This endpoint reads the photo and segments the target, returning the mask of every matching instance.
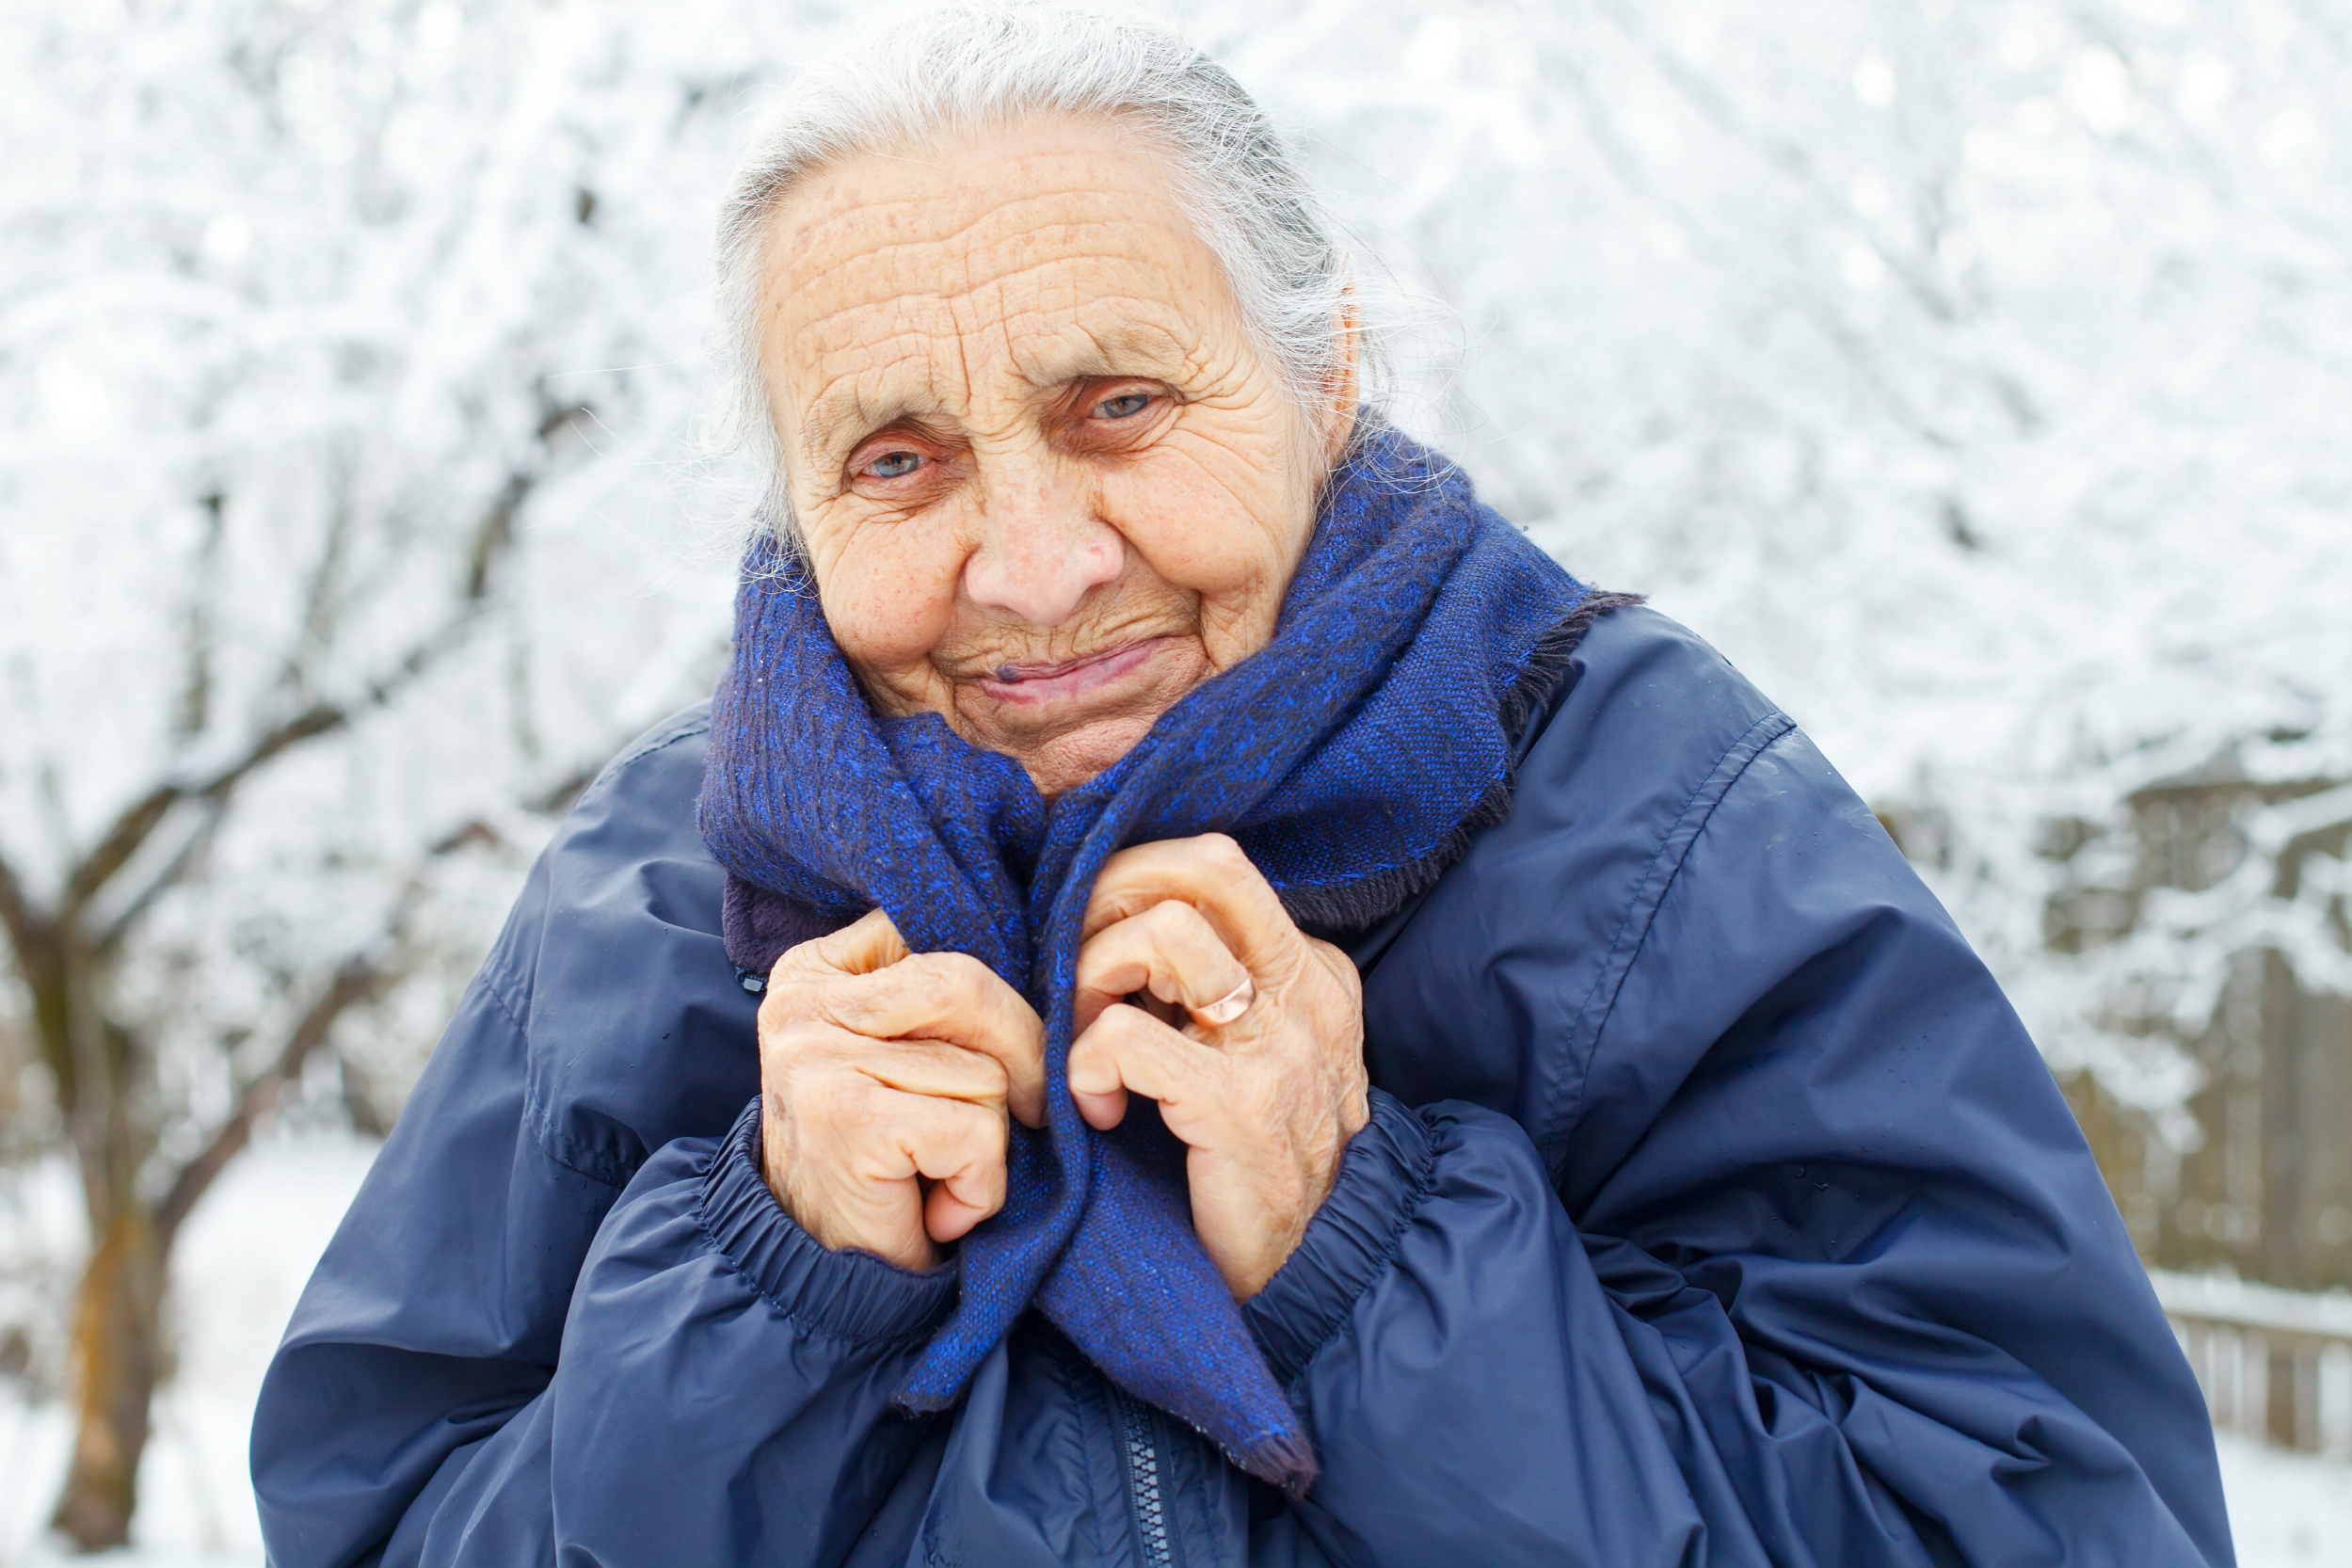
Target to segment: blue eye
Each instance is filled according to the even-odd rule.
[[[1097,406],[1096,412],[1098,416],[1111,419],[1122,419],[1142,411],[1151,401],[1151,394],[1144,392],[1132,392],[1107,400]]]
[[[919,454],[904,450],[888,453],[874,459],[867,465],[867,472],[877,478],[889,479],[905,476],[920,466],[922,459]]]

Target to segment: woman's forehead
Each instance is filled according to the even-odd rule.
[[[902,412],[960,413],[1084,376],[1136,375],[1178,382],[1221,355],[1205,349],[1238,331],[1236,311],[1220,269],[1150,153],[1120,138],[1074,135],[1066,128],[1009,134],[914,155],[867,155],[824,170],[780,205],[770,230],[761,303],[762,357],[780,416],[798,427],[804,445],[833,445],[845,424],[872,429],[879,402],[907,402]]]

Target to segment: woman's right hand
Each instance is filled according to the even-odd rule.
[[[887,914],[878,909],[842,930],[788,951],[775,965],[759,1012],[764,1177],[781,1205],[815,1240],[830,1249],[859,1248],[912,1271],[936,1266],[939,1244],[955,1240],[1002,1206],[1008,1112],[1032,1128],[1044,1123],[1043,1023],[1024,999],[978,960],[960,953],[911,954]]]

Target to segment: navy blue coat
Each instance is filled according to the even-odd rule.
[[[302,1299],[261,1395],[251,1463],[274,1564],[935,1565],[1683,1564],[2227,1564],[2232,1558],[2204,1407],[2088,1152],[2037,1051],[1988,972],[1865,808],[1800,731],[1702,642],[1654,612],[1600,620],[1523,744],[1516,806],[1430,892],[1353,943],[1376,1108],[1299,1250],[1245,1313],[1317,1445],[1321,1477],[1298,1503],[1242,1477],[1189,1429],[1117,1392],[1033,1313],[984,1365],[959,1408],[924,1420],[894,1413],[888,1396],[953,1297],[952,1271],[921,1275],[816,1245],[772,1200],[751,1158],[756,1007],[719,949],[720,875],[695,829],[706,719],[693,711],[636,743],[583,799],[547,852]]]

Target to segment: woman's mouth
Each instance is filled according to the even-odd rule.
[[[1053,664],[1004,664],[978,680],[983,690],[997,701],[1024,706],[1051,704],[1089,695],[1115,683],[1143,665],[1171,639],[1162,636],[1128,643],[1078,659]]]

